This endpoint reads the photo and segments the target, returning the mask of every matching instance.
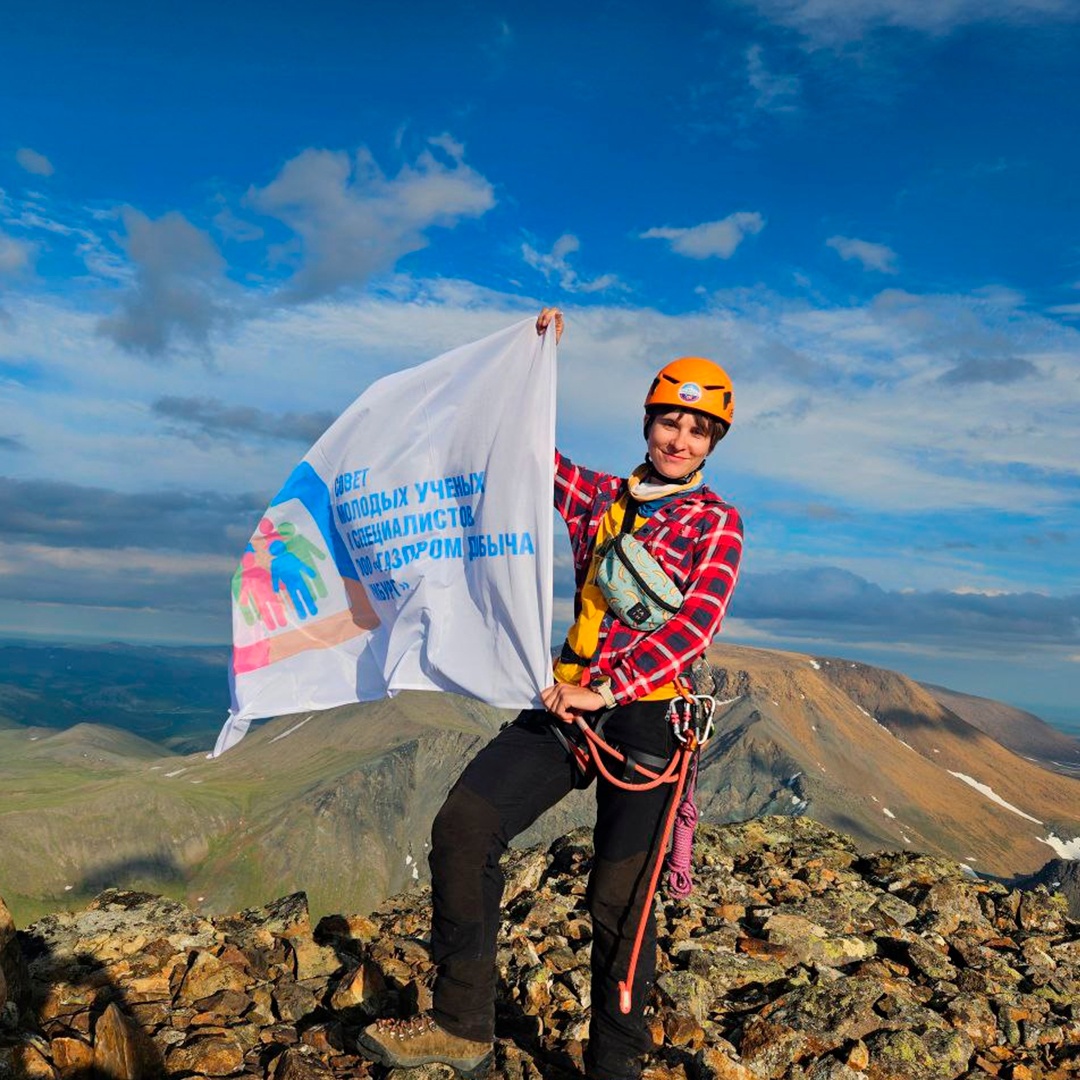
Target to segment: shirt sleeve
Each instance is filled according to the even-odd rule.
[[[555,462],[554,506],[567,525],[572,548],[575,553],[582,551],[587,534],[594,500],[600,485],[608,479],[607,475],[580,467],[556,449]]]
[[[620,704],[627,704],[672,681],[705,651],[719,630],[737,580],[743,544],[743,525],[738,513],[733,507],[725,507],[718,523],[700,542],[694,557],[681,609],[659,628],[647,634],[608,670],[596,673],[610,676],[614,698]]]

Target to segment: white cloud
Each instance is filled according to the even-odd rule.
[[[1080,333],[1024,309],[1003,308],[979,295],[919,296],[891,290],[865,305],[816,307],[791,297],[719,295],[708,311],[676,317],[651,311],[596,308],[570,313],[560,361],[567,390],[560,395],[560,421],[580,439],[592,424],[597,434],[584,445],[600,467],[618,470],[637,449],[635,433],[619,420],[640,407],[642,390],[660,358],[693,353],[720,358],[736,381],[735,429],[723,445],[723,470],[735,479],[727,493],[756,492],[764,482],[807,493],[807,500],[866,510],[973,512],[1007,505],[1024,514],[1067,514],[1080,465],[1080,398],[1074,357],[1080,352]],[[940,380],[962,357],[999,356],[1004,342],[1012,356],[1032,364],[1032,374],[1009,384],[1009,414],[1001,414],[1002,387],[990,381],[953,385]],[[924,580],[925,587],[951,586],[954,576]],[[606,406],[599,417],[594,404],[601,387]]]
[[[35,192],[19,199],[7,199],[0,191],[0,213],[3,213],[5,222],[29,233],[46,234],[43,238],[50,251],[57,251],[65,240],[70,244],[72,253],[84,262],[93,275],[115,281],[128,281],[131,276],[130,268],[119,253],[101,235],[101,225],[113,226],[120,215],[118,211],[87,208],[57,207],[48,197]]]
[[[761,231],[765,225],[764,217],[758,212],[736,212],[721,220],[704,223],[689,228],[657,227],[651,228],[639,236],[644,239],[661,239],[669,241],[672,250],[679,254],[696,259],[705,259],[711,257],[730,258],[744,239]]]
[[[897,254],[887,246],[859,239],[836,235],[826,241],[827,246],[834,249],[844,261],[857,261],[867,270],[873,270],[889,274],[897,274]]]
[[[33,261],[35,250],[35,246],[26,241],[15,238],[0,230],[0,274],[14,274],[29,268]]]
[[[806,501],[841,506],[852,512],[976,512],[1008,505],[1016,515],[1068,515],[1080,463],[1080,405],[1075,360],[1080,351],[1080,332],[1023,307],[1003,309],[981,296],[918,296],[893,290],[864,305],[816,308],[783,296],[716,296],[708,309],[677,316],[614,303],[567,310],[568,330],[560,348],[560,431],[568,451],[601,468],[620,469],[638,456],[641,432],[625,418],[637,415],[649,379],[663,360],[686,353],[721,359],[736,381],[736,425],[718,460],[721,489],[736,499],[774,484]],[[538,303],[452,281],[418,283],[401,280],[396,291],[257,314],[215,345],[213,374],[181,365],[147,365],[93,336],[93,316],[46,301],[13,300],[11,326],[0,326],[0,354],[23,357],[41,373],[0,395],[0,433],[20,432],[31,453],[18,455],[18,475],[67,476],[75,483],[138,489],[148,475],[159,485],[222,491],[274,491],[298,457],[295,445],[251,440],[251,447],[210,440],[198,445],[171,433],[170,422],[152,409],[163,398],[212,397],[224,407],[260,410],[271,415],[340,412],[370,381],[530,315]],[[950,557],[899,559],[887,549],[850,554],[846,561],[879,558],[865,573],[882,582],[901,572],[918,588],[1003,587],[1001,577],[958,572]],[[1004,338],[1011,355],[1032,365],[1031,374],[1008,384],[1009,415],[1001,415],[1002,387],[992,382],[942,383],[959,357],[997,356]],[[760,570],[766,545],[753,549]]]
[[[616,274],[605,274],[593,279],[582,279],[575,269],[569,265],[568,256],[580,249],[580,242],[577,237],[571,234],[564,234],[557,239],[549,253],[539,252],[526,242],[522,246],[522,255],[527,264],[541,272],[547,280],[556,280],[560,288],[567,292],[578,292],[591,293],[621,286]]]
[[[862,511],[1012,507],[1016,514],[1065,513],[1080,465],[1080,405],[1075,360],[1080,351],[1080,331],[1023,307],[1003,309],[981,296],[920,296],[891,290],[859,306],[814,307],[790,297],[719,295],[706,310],[675,316],[619,304],[568,310],[568,329],[561,346],[560,423],[569,450],[604,468],[619,469],[638,454],[639,432],[625,421],[640,409],[645,386],[661,360],[692,353],[721,359],[736,381],[736,428],[723,445],[723,470],[750,490],[767,482],[805,493],[805,500]],[[0,432],[22,432],[32,454],[20,455],[20,465],[86,483],[115,486],[132,462],[164,482],[225,490],[272,490],[294,461],[296,450],[283,442],[248,454],[215,441],[202,447],[167,435],[151,405],[163,397],[211,396],[226,406],[245,406],[272,414],[338,412],[371,380],[526,317],[537,303],[452,281],[410,282],[403,278],[394,292],[257,314],[214,345],[214,379],[183,365],[146,365],[92,337],[93,317],[44,302],[11,301],[12,327],[0,329],[0,354],[25,357],[66,387],[62,394],[9,386],[0,400]],[[940,380],[963,357],[998,356],[1005,339],[1010,355],[1031,364],[1031,374],[1008,384],[1009,415],[1001,414],[1002,386],[988,380],[955,385]],[[920,587],[954,587],[959,574],[918,579]],[[964,575],[959,579],[983,587],[1001,587],[1000,579]]]
[[[559,435],[563,449],[591,465],[616,471],[639,459],[641,431],[636,422],[647,381],[662,360],[689,352],[720,358],[737,381],[736,427],[710,467],[712,482],[752,515],[753,544],[740,599],[756,628],[780,629],[755,609],[770,568],[799,564],[857,570],[866,583],[846,591],[804,572],[799,587],[774,588],[789,615],[793,597],[804,596],[817,621],[805,628],[817,638],[838,634],[837,648],[858,639],[849,613],[879,612],[859,633],[885,639],[892,653],[952,612],[952,638],[980,650],[1006,625],[1032,641],[1050,636],[1061,602],[1026,600],[1034,629],[1018,622],[1015,598],[988,594],[1018,588],[1013,577],[971,574],[947,553],[913,556],[905,541],[868,543],[844,523],[814,527],[794,550],[774,534],[785,518],[762,505],[762,491],[806,492],[806,498],[868,514],[993,509],[1053,518],[1068,512],[1080,460],[1080,416],[1074,358],[1080,351],[1080,333],[1021,306],[1002,308],[994,291],[962,296],[918,296],[893,290],[859,307],[812,308],[804,302],[770,294],[722,294],[706,310],[676,316],[615,303],[571,309],[560,353]],[[195,557],[216,536],[219,551],[237,552],[253,523],[241,508],[190,521],[184,492],[207,492],[265,503],[302,452],[296,444],[253,438],[191,441],[159,407],[164,397],[184,398],[192,420],[258,429],[266,417],[340,411],[373,380],[532,314],[536,303],[457,281],[412,282],[401,276],[390,291],[257,313],[215,344],[212,372],[183,365],[148,364],[93,334],[94,317],[50,299],[15,298],[10,326],[0,325],[0,355],[25,357],[29,377],[6,384],[0,399],[0,432],[24,431],[27,450],[9,465],[24,483],[42,493],[50,521],[67,522],[79,505],[51,480],[126,492],[107,514],[114,530],[119,508],[139,513],[162,542],[192,555],[191,582],[201,582]],[[1001,336],[1036,372],[1009,387],[1011,436],[995,432],[1002,388],[981,382],[956,388],[939,382],[956,357],[999,348]],[[176,500],[184,515],[166,521],[149,491]],[[959,580],[988,595],[925,594],[926,590],[956,589]],[[869,582],[888,589],[915,588],[920,594],[880,598]],[[149,565],[125,596],[154,585]],[[984,621],[988,631],[969,641],[972,613]],[[123,584],[111,577],[98,583],[96,597]],[[84,573],[74,564],[57,589]],[[790,638],[801,625],[788,618],[781,626]],[[734,621],[728,631],[747,638],[746,626]],[[11,505],[33,509],[32,499],[19,498]],[[142,534],[126,543],[152,548]],[[102,549],[112,540],[94,526]],[[213,408],[189,398],[213,397]],[[219,583],[206,595],[224,597]]]
[[[127,233],[120,241],[134,266],[134,281],[120,298],[119,311],[101,320],[99,330],[127,350],[157,356],[184,342],[205,349],[213,332],[230,324],[234,314],[224,299],[231,291],[224,275],[225,263],[210,237],[174,210],[153,221],[135,208],[125,207],[121,214]]]
[[[213,223],[216,229],[225,239],[244,243],[259,240],[264,237],[264,230],[258,226],[237,216],[230,207],[224,205],[213,218]]]
[[[453,228],[464,218],[481,216],[496,204],[492,184],[464,162],[462,145],[446,135],[432,139],[413,165],[406,165],[391,179],[382,172],[370,151],[362,147],[353,157],[343,152],[309,149],[287,162],[274,180],[264,188],[252,188],[246,198],[251,207],[286,224],[299,238],[299,263],[287,286],[288,299],[309,300],[334,293],[345,287],[361,285],[376,274],[391,269],[400,258],[427,245],[426,231],[433,227]]]
[[[776,74],[768,69],[763,58],[763,48],[756,43],[747,50],[746,55],[748,81],[754,93],[754,107],[762,111],[777,113],[796,111],[801,93],[801,81],[798,76]]]
[[[884,28],[902,28],[942,37],[961,25],[984,22],[997,22],[1015,25],[1054,19],[1074,20],[1079,11],[1071,0],[748,0],[767,18],[801,32],[813,46],[835,46],[857,40],[876,30]]]
[[[54,172],[54,167],[47,157],[32,149],[24,147],[17,150],[15,154],[15,160],[24,170],[32,174],[45,177],[51,176]]]

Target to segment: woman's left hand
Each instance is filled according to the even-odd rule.
[[[591,712],[604,708],[605,704],[600,694],[587,687],[565,683],[557,683],[541,691],[541,698],[546,709],[562,721],[572,723],[583,713]]]
[[[550,324],[554,323],[556,344],[560,341],[564,328],[564,320],[562,312],[558,308],[548,307],[543,307],[536,321],[536,330],[538,335],[543,335]]]

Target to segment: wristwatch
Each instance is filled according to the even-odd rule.
[[[599,694],[603,700],[606,708],[615,708],[618,704],[614,696],[610,679],[605,677],[590,683],[590,688]]]

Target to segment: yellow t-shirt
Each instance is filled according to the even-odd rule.
[[[613,503],[599,523],[591,561],[580,596],[580,611],[566,638],[567,644],[580,657],[592,657],[597,648],[602,620],[608,609],[605,599],[595,580],[600,560],[599,553],[606,540],[619,532],[626,513],[626,499],[624,495]],[[585,670],[583,666],[556,658],[553,667],[554,678],[559,682],[579,685]],[[668,700],[678,695],[673,681],[642,696],[639,700]],[[638,514],[634,523],[635,529],[641,526],[646,518]]]

